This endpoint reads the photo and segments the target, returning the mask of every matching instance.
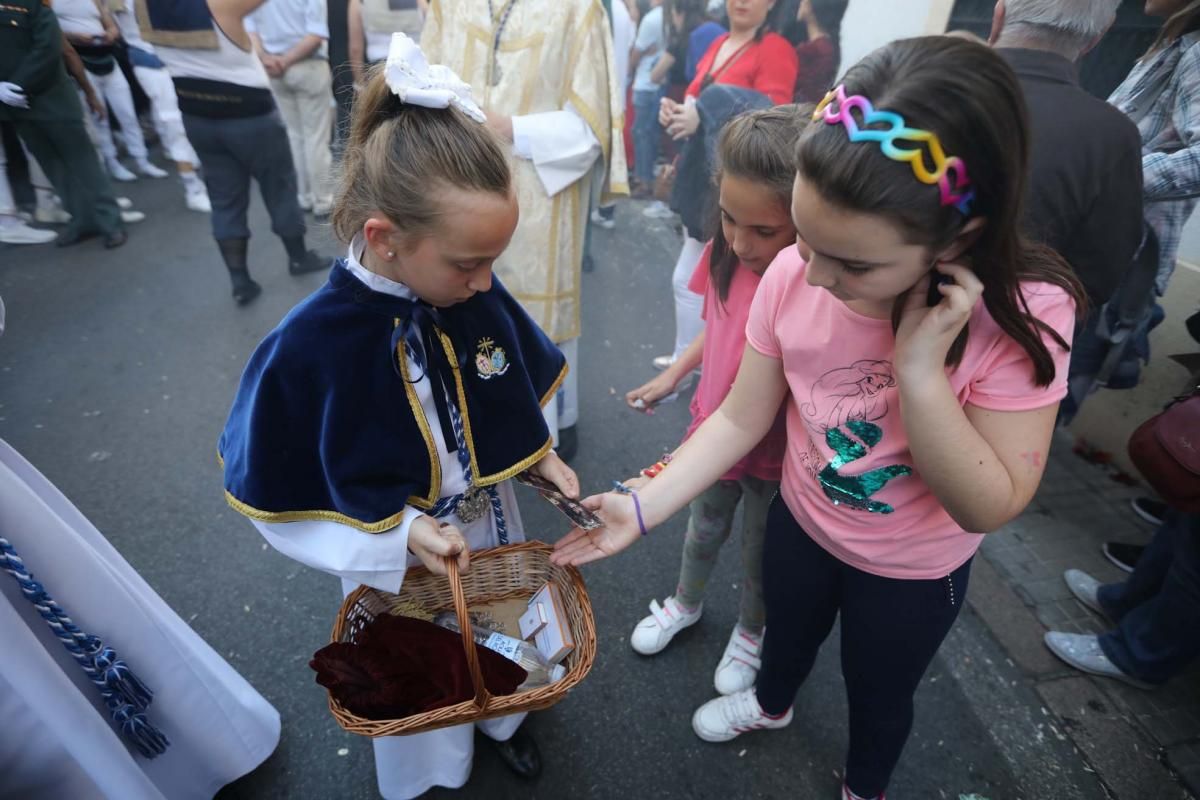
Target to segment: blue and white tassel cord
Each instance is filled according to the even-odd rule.
[[[152,692],[114,652],[97,637],[83,632],[31,574],[9,541],[0,536],[0,567],[16,580],[23,594],[33,605],[66,649],[97,688],[117,728],[143,757],[152,758],[162,754],[170,744],[165,735],[151,724],[143,713],[152,702]]]

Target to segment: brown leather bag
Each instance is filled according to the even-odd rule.
[[[1143,423],[1130,437],[1128,449],[1131,460],[1148,483],[1170,507],[1183,512],[1200,512],[1200,389],[1189,396],[1178,399],[1162,412]]]

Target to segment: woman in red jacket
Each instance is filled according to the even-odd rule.
[[[661,101],[659,122],[676,141],[693,137],[703,125],[697,99],[704,90],[714,84],[734,86],[756,92],[768,98],[771,104],[791,103],[798,72],[798,59],[792,45],[774,30],[771,17],[777,0],[726,0],[730,32],[715,39],[699,62],[696,74],[681,104],[668,97]],[[684,241],[673,273],[676,331],[673,353],[654,358],[654,366],[659,369],[668,368],[704,328],[701,318],[702,298],[689,290],[687,285],[709,235],[700,229],[710,226],[696,224],[695,214],[681,213],[686,228]],[[703,147],[692,147],[689,142],[679,163],[676,181],[690,187],[699,182],[700,195],[714,194],[708,178],[712,170]],[[690,204],[702,208],[707,207],[693,196]],[[672,200],[672,210],[681,211],[674,194]],[[713,128],[716,121],[709,119],[706,123]]]

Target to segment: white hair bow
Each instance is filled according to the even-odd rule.
[[[448,108],[451,104],[481,124],[487,120],[485,114],[473,98],[470,86],[459,78],[451,69],[443,65],[429,65],[418,44],[404,33],[393,33],[385,68],[385,78],[390,90],[405,103],[432,108]]]

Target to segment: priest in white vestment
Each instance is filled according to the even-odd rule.
[[[488,115],[488,124],[512,144],[514,180],[520,207],[520,222],[510,246],[494,267],[510,292],[565,353],[571,369],[556,401],[547,407],[547,418],[563,456],[569,459],[575,447],[578,412],[578,367],[583,249],[594,164],[602,158],[607,166],[608,194],[628,194],[623,144],[622,88],[616,78],[611,27],[600,0],[432,0],[420,43],[430,63],[445,64],[471,86],[475,97]]]

